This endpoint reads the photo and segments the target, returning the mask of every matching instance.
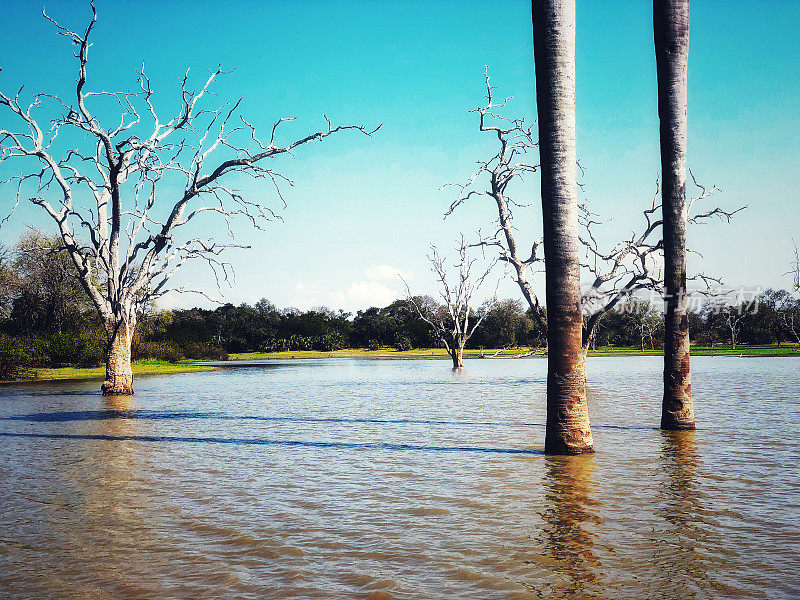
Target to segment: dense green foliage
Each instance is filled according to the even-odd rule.
[[[408,300],[400,299],[383,308],[374,307],[352,314],[323,307],[308,310],[280,309],[264,298],[253,305],[225,304],[214,309],[150,310],[140,315],[132,349],[134,358],[175,362],[185,359],[226,359],[229,353],[315,350],[325,352],[348,348],[408,350],[441,346],[438,339]],[[14,249],[0,248],[0,380],[26,377],[32,368],[87,367],[103,364],[107,336],[91,303],[76,279],[74,268],[59,239],[32,230],[21,237]],[[766,290],[750,302],[732,306],[708,301],[689,317],[693,340],[705,346],[732,342],[748,344],[800,343],[800,302],[786,291]],[[660,312],[649,302],[633,299],[602,317],[592,342],[593,347],[633,347],[648,351],[659,348],[664,330]],[[466,347],[474,349],[544,346],[544,336],[517,300],[503,300],[492,306]],[[416,302],[433,310],[442,310],[431,297],[417,298]]]

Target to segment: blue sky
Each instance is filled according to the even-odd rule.
[[[395,270],[405,272],[414,291],[432,293],[435,289],[425,256],[430,242],[447,252],[461,233],[491,228],[492,206],[476,201],[443,222],[442,216],[454,195],[440,186],[468,178],[476,161],[492,151],[491,140],[477,132],[475,117],[466,111],[482,102],[484,65],[488,65],[499,95],[514,97],[508,113],[535,120],[530,8],[527,2],[234,2],[138,2],[97,0],[99,18],[90,59],[89,82],[96,89],[125,89],[135,85],[134,69],[144,62],[158,95],[158,106],[165,112],[176,104],[178,78],[188,66],[197,79],[217,63],[236,70],[218,85],[212,105],[243,96],[242,113],[263,132],[280,116],[298,116],[284,131],[288,138],[321,126],[323,112],[339,123],[384,124],[373,138],[345,134],[308,147],[274,165],[296,182],[285,194],[288,205],[278,221],[261,233],[240,222],[236,237],[253,248],[230,253],[237,279],[222,299],[236,303],[266,297],[281,306],[327,305],[350,310],[384,304],[401,293]],[[693,2],[689,79],[689,163],[698,179],[724,190],[714,201],[730,208],[749,205],[729,226],[716,223],[691,228],[689,244],[703,256],[692,256],[691,269],[721,275],[729,286],[785,286],[793,236],[800,242],[797,182],[800,175],[800,117],[797,112],[800,2]],[[659,162],[651,6],[646,0],[607,2],[578,0],[577,99],[578,153],[585,172],[583,183],[592,210],[615,219],[604,228],[607,242],[629,233],[652,198]],[[0,42],[0,89],[9,92],[24,82],[27,90],[69,93],[76,76],[69,43],[41,18],[37,1],[4,3],[4,34]],[[518,189],[534,205],[516,216],[522,242],[539,237],[538,181]],[[37,207],[24,206],[0,232],[0,242],[12,244],[25,225],[51,227]],[[85,1],[49,1],[48,12],[74,28],[83,28],[89,11]],[[187,267],[180,278],[203,290],[216,290],[206,268]],[[206,304],[203,298],[184,296],[165,300],[165,306]],[[252,196],[271,198],[274,194],[266,183],[246,187]],[[504,282],[501,295],[518,297],[512,283]],[[214,233],[218,227],[211,221],[202,224],[202,233]],[[1,114],[0,126],[10,125],[7,115]],[[5,189],[0,203],[7,204],[10,190]]]

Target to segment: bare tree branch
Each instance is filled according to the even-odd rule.
[[[534,264],[543,262],[541,237],[532,243],[530,254],[524,253],[517,241],[513,218],[513,209],[520,206],[509,193],[509,185],[514,181],[523,179],[526,174],[538,172],[538,165],[525,157],[539,146],[532,135],[532,127],[525,124],[524,119],[509,119],[497,113],[505,107],[510,98],[495,102],[487,68],[485,72],[486,104],[471,111],[479,114],[479,131],[488,132],[498,139],[497,152],[487,161],[479,161],[477,169],[464,184],[447,184],[446,188],[456,188],[458,195],[445,213],[445,218],[468,201],[485,196],[493,199],[497,210],[496,228],[489,236],[478,233],[478,241],[471,245],[485,249],[496,249],[499,260],[512,266],[515,279],[539,327],[546,331],[546,315],[531,285]],[[604,314],[640,290],[662,293],[663,245],[661,239],[662,222],[659,216],[659,185],[656,181],[656,191],[648,208],[643,211],[643,222],[638,230],[609,249],[602,249],[597,234],[597,228],[613,219],[599,219],[584,202],[580,207],[579,221],[581,228],[580,241],[584,249],[583,269],[590,277],[590,283],[582,293],[582,308],[584,316],[584,348],[588,348],[593,331]],[[746,206],[730,212],[716,207],[688,218],[691,223],[701,223],[712,217],[729,220]],[[702,293],[711,294],[712,284],[720,284],[720,279],[700,273],[688,279],[703,284]],[[719,191],[715,186],[709,189],[701,185],[692,175],[698,193],[690,204],[700,201]]]
[[[458,191],[458,195],[445,214],[445,218],[473,197],[488,196],[494,200],[498,215],[498,224],[493,234],[487,237],[479,235],[479,241],[472,246],[497,248],[500,260],[510,265],[514,270],[514,277],[532,311],[534,319],[542,330],[546,329],[544,311],[529,280],[531,266],[544,260],[540,253],[543,241],[540,237],[530,245],[530,254],[524,258],[520,251],[513,222],[512,206],[519,206],[507,193],[508,186],[514,181],[538,170],[538,165],[524,160],[527,154],[538,146],[533,136],[533,125],[527,125],[524,119],[509,119],[497,114],[496,110],[504,107],[510,98],[495,102],[487,66],[485,72],[486,103],[470,111],[479,114],[479,131],[489,133],[497,138],[498,152],[487,162],[478,162],[478,168],[464,184],[449,184],[444,187],[455,187]],[[489,179],[486,189],[475,189],[476,184],[485,177]]]

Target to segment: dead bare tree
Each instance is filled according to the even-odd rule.
[[[483,284],[497,261],[493,260],[478,276],[474,276],[473,269],[477,259],[468,257],[468,246],[462,235],[458,251],[458,262],[453,269],[458,272],[455,285],[451,284],[452,277],[448,278],[446,260],[440,256],[435,246],[431,247],[432,251],[428,258],[439,285],[439,293],[444,305],[435,308],[428,304],[421,304],[419,296],[413,296],[408,285],[404,280],[408,302],[413,306],[420,318],[430,325],[444,345],[452,360],[454,370],[461,371],[463,367],[463,353],[465,345],[497,300],[497,291],[481,308],[476,315],[472,303],[475,294]]]
[[[795,306],[780,313],[784,325],[791,333],[795,339],[795,343],[800,344],[800,301],[795,301]]]
[[[663,324],[662,318],[660,316],[648,301],[637,298],[632,298],[623,305],[619,305],[619,309],[636,327],[640,337],[640,347],[643,352],[645,349],[645,343],[649,338],[650,346],[650,350],[654,349],[654,343],[653,336],[659,326]]]
[[[782,298],[780,304],[776,308],[781,317],[782,323],[791,333],[795,339],[796,343],[800,344],[800,250],[795,242],[794,245],[794,255],[790,263],[790,270],[784,274],[792,276],[792,291],[795,293]]]
[[[785,328],[794,336],[796,344],[800,344],[800,299],[787,294],[775,308],[780,317]]]
[[[518,231],[514,223],[514,209],[525,206],[515,200],[511,186],[539,170],[539,165],[530,155],[538,149],[532,126],[527,125],[524,118],[510,118],[500,114],[512,97],[499,101],[495,99],[487,66],[485,73],[485,104],[470,111],[478,114],[479,130],[497,138],[497,151],[489,160],[479,161],[477,170],[462,184],[446,184],[445,188],[455,188],[458,194],[445,213],[445,219],[462,205],[474,198],[490,197],[497,209],[497,219],[492,232],[486,235],[479,229],[477,242],[472,246],[497,249],[499,259],[512,267],[512,275],[541,330],[547,331],[546,314],[532,286],[537,273],[536,266],[544,263],[542,252],[543,237],[539,237],[529,244],[517,242]],[[579,205],[580,243],[583,249],[581,265],[591,283],[582,290],[581,303],[584,317],[582,342],[584,353],[588,350],[594,331],[603,315],[640,291],[663,292],[663,244],[661,238],[663,220],[658,216],[661,207],[658,180],[655,193],[649,207],[643,211],[643,223],[638,230],[608,249],[601,248],[598,229],[611,221],[591,212],[586,202]],[[744,207],[729,211],[716,207],[695,214],[689,219],[690,223],[701,224],[715,217],[728,221]],[[713,285],[722,285],[719,278],[700,272],[688,278],[701,291],[708,293]],[[716,185],[709,188],[699,183],[690,171],[697,194],[691,200],[689,208],[719,191]]]
[[[458,195],[445,214],[445,218],[449,216],[460,206],[474,197],[489,196],[495,203],[498,215],[497,227],[489,237],[479,234],[479,241],[473,245],[483,247],[497,247],[500,260],[513,267],[513,276],[532,312],[534,318],[543,332],[547,329],[545,313],[530,282],[531,270],[534,264],[543,263],[541,252],[543,241],[542,236],[532,242],[529,254],[522,256],[516,238],[512,208],[520,206],[507,191],[511,183],[537,171],[540,166],[525,160],[526,155],[538,146],[533,135],[533,126],[526,125],[524,118],[508,118],[498,114],[496,110],[504,108],[510,97],[500,102],[495,102],[487,66],[485,71],[486,105],[468,111],[479,114],[479,131],[489,133],[497,138],[499,147],[497,153],[487,161],[478,161],[478,167],[465,184],[448,184],[444,187],[457,187]],[[488,188],[476,189],[476,183],[483,180],[484,176],[488,177]]]
[[[742,304],[738,306],[727,306],[724,310],[725,322],[730,332],[731,344],[731,349],[735,351],[738,337],[743,322],[747,315],[748,315],[747,304]]]
[[[138,89],[132,92],[88,91],[87,71],[90,37],[98,17],[92,2],[92,17],[83,34],[67,28],[43,12],[43,16],[72,43],[78,71],[75,93],[69,100],[52,93],[35,93],[29,103],[21,100],[22,88],[14,95],[0,94],[0,106],[21,125],[19,129],[0,128],[0,164],[16,159],[24,163],[23,173],[6,181],[17,186],[15,208],[31,183],[35,190],[29,200],[53,219],[85,289],[104,322],[108,337],[106,379],[101,389],[107,394],[132,394],[130,348],[138,307],[169,292],[193,291],[170,283],[173,276],[187,261],[202,259],[210,266],[217,284],[229,278],[229,265],[219,256],[227,249],[244,246],[182,233],[202,215],[220,217],[231,239],[235,219],[242,219],[257,227],[277,216],[265,202],[248,199],[224,180],[232,173],[270,181],[282,202],[280,184],[292,185],[291,181],[273,168],[271,160],[296,148],[348,129],[371,135],[374,131],[359,125],[334,126],[326,116],[326,127],[283,144],[277,141],[279,126],[292,118],[277,119],[267,139],[259,139],[253,125],[237,113],[242,99],[215,109],[199,108],[215,80],[225,72],[219,67],[210,71],[199,91],[190,91],[188,69],[181,80],[179,114],[163,122],[158,113],[150,80],[143,68],[138,71]],[[108,113],[109,103],[122,113],[118,121],[109,127],[102,126],[97,114]],[[55,110],[46,127],[36,113],[47,105]],[[172,190],[177,181],[182,188],[176,195]],[[69,136],[68,130],[76,131],[82,137]],[[85,145],[73,148],[68,140]]]

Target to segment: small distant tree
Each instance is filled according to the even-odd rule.
[[[486,269],[477,276],[472,272],[477,259],[468,258],[468,247],[462,235],[458,251],[458,263],[453,267],[457,274],[454,284],[450,282],[455,278],[448,276],[445,260],[438,253],[436,247],[432,245],[432,253],[428,257],[440,288],[439,293],[444,305],[438,306],[434,303],[422,303],[419,296],[412,296],[409,287],[406,283],[407,299],[414,307],[421,319],[431,326],[445,347],[453,362],[453,370],[460,372],[463,368],[463,351],[466,344],[491,309],[497,302],[496,290],[493,297],[485,303],[476,314],[471,303],[475,294],[487,278],[497,261],[492,261]]]
[[[53,220],[80,281],[104,324],[108,339],[105,383],[101,386],[104,394],[132,394],[131,345],[140,307],[170,292],[198,291],[173,284],[173,276],[188,260],[205,260],[218,283],[229,278],[229,266],[220,256],[227,249],[243,246],[187,233],[205,216],[219,218],[218,227],[232,238],[235,218],[259,228],[276,215],[265,201],[247,198],[231,184],[231,175],[269,180],[282,200],[280,185],[293,183],[273,168],[275,158],[348,129],[369,135],[376,131],[353,125],[334,126],[326,116],[326,127],[281,144],[277,140],[280,125],[294,118],[278,118],[266,139],[258,137],[254,126],[237,112],[243,99],[213,109],[201,108],[216,79],[224,74],[221,66],[211,71],[197,92],[190,89],[188,70],[182,79],[177,114],[164,121],[156,108],[155,93],[143,68],[139,70],[136,89],[125,92],[89,89],[88,56],[97,13],[92,2],[92,18],[83,33],[65,27],[42,11],[44,18],[53,24],[58,34],[70,39],[77,62],[77,85],[69,98],[50,93],[35,93],[29,102],[22,100],[22,89],[10,96],[0,92],[0,108],[6,112],[0,132],[0,164],[14,161],[23,166],[22,174],[8,181],[17,185],[16,206],[31,182],[35,191],[29,200]],[[120,111],[106,126],[99,116]],[[46,117],[37,114],[49,107]]]
[[[781,317],[784,327],[790,332],[794,339],[795,343],[800,344],[800,300],[795,299],[792,301],[787,303],[780,312]]]
[[[730,333],[731,346],[732,350],[736,350],[736,344],[739,338],[739,334],[743,324],[748,314],[747,305],[745,303],[735,306],[727,306],[723,311],[726,325]]]
[[[793,294],[787,294],[782,297],[782,301],[778,307],[778,311],[782,322],[786,329],[790,332],[794,339],[796,344],[800,344],[800,250],[795,242],[794,247],[794,255],[790,263],[791,268],[788,274],[792,276],[792,290]]]
[[[649,340],[650,349],[654,349],[654,336],[663,326],[663,319],[648,301],[634,298],[625,303],[620,309],[635,326],[637,329],[640,340],[640,348],[644,352],[646,340]]]
[[[531,344],[534,340],[535,327],[518,300],[506,299],[497,302],[486,314],[482,323],[472,340],[472,344],[481,346],[485,348],[508,348]]]
[[[786,308],[781,314],[783,322],[786,328],[792,335],[796,344],[800,344],[800,300],[795,300],[792,305]]]

